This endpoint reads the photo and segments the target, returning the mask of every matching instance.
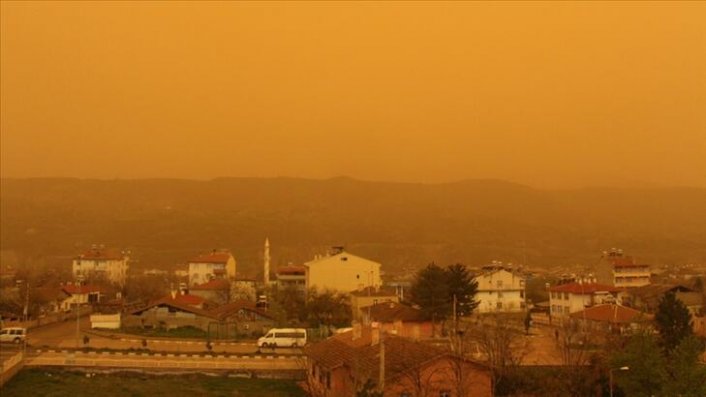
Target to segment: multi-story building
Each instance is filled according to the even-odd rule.
[[[307,288],[313,288],[337,290],[343,292],[349,292],[363,288],[370,287],[377,288],[382,285],[380,273],[381,264],[349,253],[344,251],[342,247],[336,247],[334,251],[325,256],[316,257],[315,259],[304,264],[307,269]]]
[[[617,303],[621,303],[623,298],[623,289],[609,285],[596,283],[593,279],[576,281],[554,286],[549,289],[550,295],[550,312],[552,316],[565,316],[571,313],[579,312],[587,308],[598,304]]]
[[[613,284],[617,287],[639,287],[651,284],[650,283],[651,272],[649,265],[636,263],[631,256],[622,256],[622,252],[619,256],[612,257],[613,271]]]
[[[125,285],[127,275],[129,259],[128,252],[122,252],[106,249],[102,246],[94,246],[91,249],[78,256],[73,259],[72,270],[75,278],[94,279],[103,278],[110,282],[121,286]]]
[[[492,265],[483,267],[481,273],[476,275],[475,279],[478,283],[477,293],[475,297],[479,304],[476,311],[483,313],[492,312],[516,312],[524,310],[526,301],[525,296],[525,276],[518,271],[512,269],[506,268],[501,265]]]
[[[276,283],[279,288],[284,289],[295,289],[303,293],[306,291],[307,275],[307,268],[303,266],[288,265],[276,269]]]
[[[188,269],[189,285],[193,285],[205,283],[214,279],[219,279],[234,280],[236,275],[236,260],[228,250],[222,249],[220,250],[214,250],[207,254],[199,255],[188,262]]]

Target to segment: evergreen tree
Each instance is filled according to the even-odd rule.
[[[706,367],[699,363],[699,357],[703,352],[703,344],[694,336],[688,336],[682,340],[669,357],[667,370],[669,378],[665,385],[665,395],[671,396],[694,397],[706,396]]]
[[[444,269],[433,263],[432,263],[417,273],[411,288],[412,302],[420,306],[422,312],[428,319],[437,320],[443,319],[449,314],[451,307],[451,303],[449,299],[449,287],[447,283],[448,277]]]
[[[664,357],[659,348],[658,342],[650,333],[641,333],[631,337],[624,349],[614,354],[611,365],[612,368],[628,367],[628,371],[614,371],[614,381],[627,396],[646,397],[662,395],[662,388],[667,379]]]
[[[445,270],[447,279],[448,293],[452,301],[454,296],[456,297],[457,307],[457,315],[464,316],[470,315],[479,303],[474,298],[477,292],[478,284],[465,265],[457,264],[448,266]]]
[[[693,331],[690,313],[684,304],[677,298],[673,292],[665,294],[660,300],[657,312],[655,316],[655,323],[661,338],[661,345],[666,353],[670,353],[685,338],[693,335]]]

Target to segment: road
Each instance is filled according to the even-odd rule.
[[[88,367],[128,368],[163,369],[179,370],[188,369],[254,370],[277,371],[286,370],[301,370],[306,367],[304,358],[296,356],[237,356],[182,354],[158,354],[127,352],[120,353],[70,352],[43,351],[28,356],[25,362],[25,366],[65,366]]]
[[[124,335],[117,337],[103,336],[91,332],[89,318],[85,317],[80,320],[80,330],[77,338],[76,321],[69,321],[56,323],[28,330],[28,342],[33,349],[73,349],[77,347],[89,347],[95,349],[112,349],[116,350],[145,349],[155,352],[164,352],[189,353],[208,352],[206,341],[191,339],[144,338],[147,342],[147,346],[143,346],[141,337]],[[221,342],[213,341],[211,350],[216,353],[243,354],[256,354],[260,351],[254,342]],[[262,354],[300,354],[300,349],[279,348],[274,351],[270,349],[263,349]],[[84,336],[89,336],[89,343],[84,346],[83,341]]]

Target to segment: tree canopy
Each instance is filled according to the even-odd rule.
[[[655,315],[655,323],[660,335],[661,347],[667,352],[671,352],[685,338],[693,334],[691,315],[682,301],[676,298],[675,294],[670,292],[663,296],[659,303],[658,309]]]
[[[440,320],[448,317],[453,311],[454,296],[457,303],[456,311],[460,315],[469,315],[478,305],[474,298],[477,291],[477,283],[464,265],[456,264],[444,268],[432,263],[416,274],[411,290],[412,302],[420,306],[421,310],[428,318]]]

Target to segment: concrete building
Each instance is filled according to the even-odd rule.
[[[639,287],[649,285],[651,281],[651,273],[649,265],[636,263],[631,256],[623,256],[621,252],[617,252],[615,257],[614,255],[611,260],[613,267],[613,285],[620,288],[627,287]]]
[[[476,275],[475,279],[478,283],[478,289],[475,297],[479,304],[476,310],[481,313],[496,312],[519,312],[524,310],[526,301],[525,292],[525,276],[518,271],[506,268],[501,265],[495,264],[483,267],[481,273]]]
[[[101,289],[97,286],[91,285],[82,285],[72,284],[70,285],[66,285],[62,287],[62,291],[69,295],[68,299],[63,300],[62,303],[61,310],[66,311],[70,310],[72,307],[91,304],[92,305],[100,302]]]
[[[351,292],[351,300],[352,320],[355,321],[362,322],[365,316],[364,315],[363,308],[372,306],[381,303],[387,303],[391,302],[398,303],[400,300],[395,290],[384,288],[375,288],[369,287]]]
[[[312,288],[337,290],[343,292],[349,292],[368,287],[379,288],[382,284],[380,273],[381,264],[349,253],[344,251],[342,247],[337,247],[333,252],[326,256],[317,257],[313,260],[305,263],[307,280],[306,285],[307,288]]]
[[[129,263],[129,259],[128,252],[122,252],[106,249],[102,246],[93,246],[91,249],[79,255],[73,259],[72,269],[74,278],[78,279],[82,277],[87,280],[91,280],[103,278],[110,282],[124,287],[126,281]]]
[[[197,256],[189,261],[188,266],[189,285],[202,284],[214,279],[220,279],[233,280],[236,276],[236,260],[228,250],[222,249],[220,250],[214,250],[209,253]]]
[[[284,289],[291,288],[299,290],[302,293],[306,293],[307,275],[307,266],[298,266],[290,265],[277,268],[276,273],[276,282],[279,288]]]
[[[581,280],[578,282],[572,282],[555,286],[549,289],[550,295],[550,314],[553,316],[566,316],[572,313],[578,312],[597,304],[622,303],[624,290],[610,285],[601,284],[597,283],[592,280]]]

